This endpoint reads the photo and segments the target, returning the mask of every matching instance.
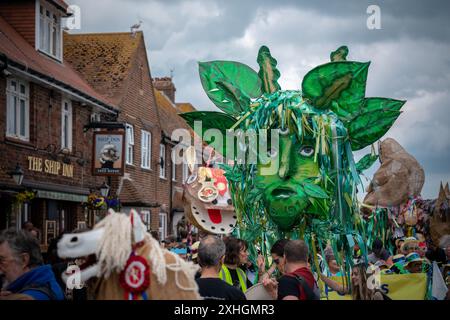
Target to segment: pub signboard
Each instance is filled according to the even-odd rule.
[[[93,168],[93,175],[100,176],[123,176],[124,170],[125,136],[123,131],[99,131],[94,133],[93,156],[94,158],[92,162]]]

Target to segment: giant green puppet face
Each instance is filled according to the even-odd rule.
[[[319,172],[319,168],[318,163],[314,161],[314,148],[315,144],[312,138],[301,140],[293,133],[288,133],[281,136],[279,140],[279,151],[274,148],[269,149],[268,154],[270,158],[270,162],[266,164],[258,164],[258,177],[260,177],[260,185],[262,185],[264,192],[263,198],[268,210],[269,215],[274,222],[284,230],[289,230],[298,223],[301,215],[307,213],[310,206],[308,195],[302,187],[302,182],[317,179]],[[276,173],[269,175],[265,174],[261,171],[265,167],[279,167]],[[278,161],[278,166],[271,162]]]
[[[181,115],[195,129],[194,121],[202,121],[202,132],[196,132],[204,137],[205,131],[212,128],[217,129],[225,136],[228,129],[256,130],[265,129],[280,129],[279,149],[270,151],[270,162],[253,165],[236,163],[225,168],[242,237],[249,241],[262,239],[270,232],[300,231],[295,233],[322,240],[320,247],[332,238],[338,249],[352,253],[356,224],[356,185],[359,181],[358,170],[363,169],[373,163],[373,157],[365,157],[363,163],[354,165],[352,150],[359,150],[375,142],[384,135],[399,115],[404,101],[382,98],[366,98],[365,92],[369,63],[346,61],[348,47],[342,47],[331,54],[331,62],[318,66],[306,74],[301,84],[301,91],[283,91],[278,83],[280,74],[276,67],[277,62],[271,55],[268,48],[263,45],[258,54],[259,73],[241,63],[230,61],[213,61],[200,63],[200,79],[207,95],[222,112],[192,112]],[[277,170],[268,174],[263,171],[275,161],[279,163]],[[359,236],[360,247],[364,246]],[[217,152],[223,153],[228,147]],[[278,237],[285,236],[277,232]]]

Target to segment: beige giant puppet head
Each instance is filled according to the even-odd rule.
[[[228,182],[224,174],[224,170],[205,166],[195,166],[195,152],[194,148],[189,148],[186,152],[186,158],[190,172],[191,173],[185,184],[183,197],[185,205],[185,214],[189,221],[198,228],[209,233],[218,234],[228,234],[232,232],[237,222],[237,218],[228,187]]]
[[[376,172],[368,188],[364,203],[370,205],[376,205],[384,207],[397,206],[406,203],[409,197],[414,197],[420,195],[424,182],[425,177],[424,170],[415,158],[408,153],[398,142],[391,138],[388,138],[380,143],[379,151],[379,155],[381,166]]]

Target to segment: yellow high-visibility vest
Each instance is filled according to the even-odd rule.
[[[242,269],[238,268],[235,270],[237,271],[238,279],[240,284],[241,290],[244,294],[247,290],[247,284],[246,286],[247,278],[245,273]],[[219,275],[222,280],[229,284],[233,286],[233,282],[229,269],[224,265],[223,264],[220,272]]]

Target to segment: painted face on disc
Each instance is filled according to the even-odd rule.
[[[227,234],[232,232],[236,224],[237,219],[236,214],[233,210],[228,209],[229,205],[224,206],[218,205],[205,205],[200,202],[191,203],[191,211],[194,218],[199,225],[206,231],[216,234]]]

